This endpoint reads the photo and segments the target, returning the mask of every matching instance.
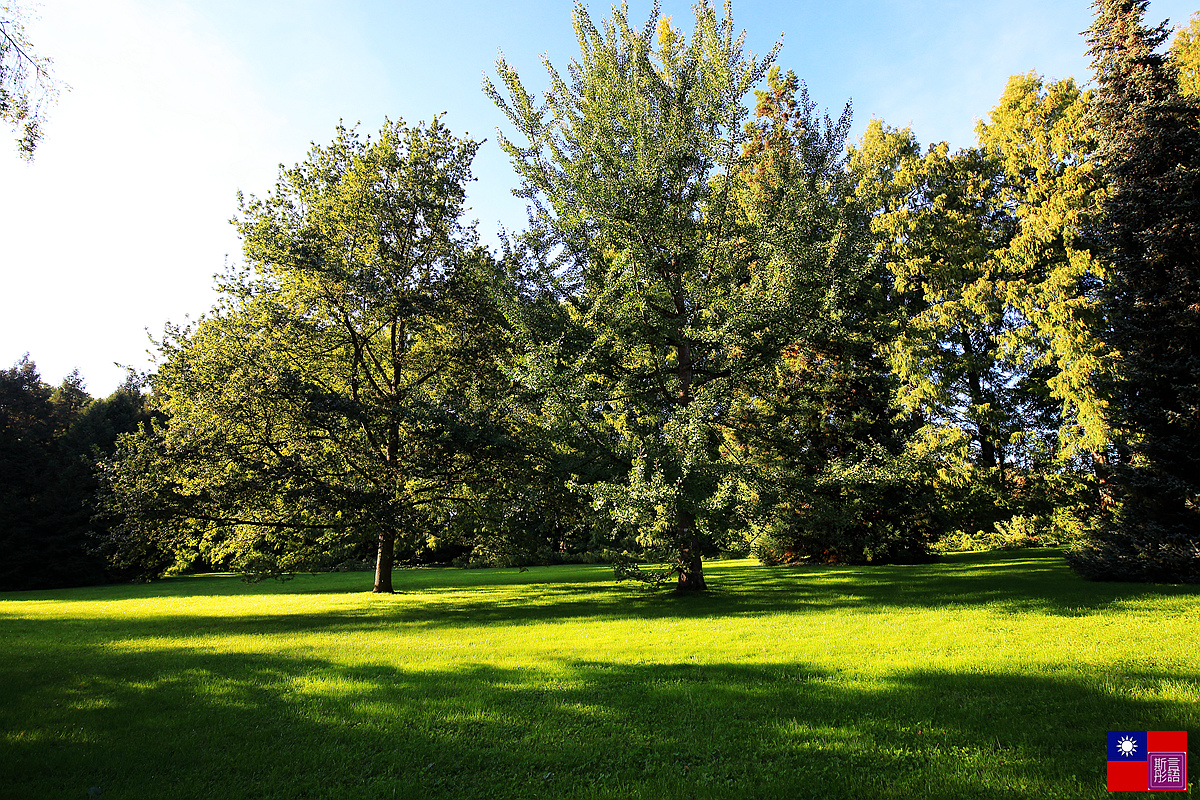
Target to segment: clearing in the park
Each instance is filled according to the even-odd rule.
[[[365,573],[338,573],[249,586],[233,576],[193,576],[147,584],[0,595],[0,730],[0,795],[9,800],[28,798],[538,798],[1103,798],[1107,730],[1189,730],[1200,736],[1200,587],[1084,582],[1069,572],[1057,550],[952,554],[937,564],[916,566],[767,568],[748,561],[709,561],[710,591],[689,596],[644,592],[598,565],[510,570],[415,569],[396,572],[397,595],[373,595]]]

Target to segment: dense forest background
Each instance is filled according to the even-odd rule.
[[[0,551],[5,554],[0,566],[0,588],[27,589],[94,584],[120,577],[95,550],[105,533],[104,525],[96,521],[97,463],[113,454],[118,436],[136,431],[139,425],[149,420],[145,398],[136,381],[131,380],[107,398],[92,399],[77,372],[70,375],[56,388],[43,383],[34,363],[26,359],[0,373]]]
[[[765,562],[885,563],[930,560],[941,549],[1058,544],[1079,573],[1097,579],[1200,581],[1200,184],[1200,16],[1174,34],[1144,25],[1145,3],[1100,0],[1088,38],[1095,84],[1014,75],[966,149],[919,142],[916,132],[873,119],[860,141],[849,143],[850,106],[837,119],[818,114],[797,76],[743,51],[729,15],[701,2],[690,37],[656,15],[638,27],[617,10],[599,25],[575,11],[581,57],[539,97],[502,58],[484,89],[509,117],[513,133],[501,136],[531,207],[529,225],[491,253],[461,217],[477,142],[456,137],[441,123],[388,122],[372,137],[343,127],[262,197],[238,197],[245,263],[221,278],[222,303],[198,323],[165,331],[155,372],[103,399],[90,399],[78,374],[52,389],[28,359],[0,374],[0,589],[39,588],[221,568],[261,577],[375,564],[375,591],[390,591],[393,564],[511,565],[586,560],[612,562],[622,576],[702,590],[704,556],[752,554]]]

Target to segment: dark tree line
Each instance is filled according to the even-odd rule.
[[[56,388],[43,382],[34,363],[27,358],[0,373],[0,554],[0,590],[47,588],[91,584],[122,576],[109,566],[99,551],[106,528],[95,521],[97,484],[95,469],[96,461],[112,454],[119,435],[133,431],[148,418],[143,394],[135,383],[129,381],[106,399],[90,398],[78,373],[72,373]]]

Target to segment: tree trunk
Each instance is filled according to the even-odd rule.
[[[677,509],[676,536],[680,544],[680,564],[676,591],[698,591],[706,588],[703,574],[700,543],[696,531],[694,516],[688,510]],[[677,345],[678,358],[677,377],[679,384],[679,391],[677,402],[680,408],[686,409],[691,401],[691,389],[694,376],[690,342],[686,336],[681,333]],[[675,297],[676,310],[682,320],[686,311],[686,303],[683,295],[678,293]]]
[[[977,435],[980,446],[980,450],[978,466],[987,469],[997,467],[996,450],[993,431],[989,423],[977,423]],[[982,376],[978,371],[968,368],[966,374],[969,392],[972,404],[977,405],[983,405],[985,399],[982,387]],[[964,332],[961,339],[964,354],[969,361],[974,356],[975,347],[970,335]]]
[[[379,531],[375,581],[373,593],[394,593],[392,582],[396,529],[390,526]],[[391,399],[395,400],[399,395],[402,377],[401,359],[405,347],[406,337],[403,326],[397,317],[393,317],[390,326],[390,342],[392,365],[392,373],[389,388],[391,392]],[[400,449],[399,422],[396,413],[396,406],[393,404],[388,421],[385,462],[395,476]],[[397,485],[402,485],[402,481],[397,481]]]
[[[1117,502],[1110,463],[1106,452],[1100,451],[1091,454],[1094,473],[1098,482],[1098,492],[1101,512],[1106,515],[1111,514]]]
[[[992,434],[990,426],[982,424],[978,425],[978,435],[980,443],[980,466],[987,469],[991,469],[996,467],[996,449],[991,439]]]
[[[695,591],[704,590],[706,586],[703,574],[700,543],[695,531],[694,520],[691,515],[684,511],[679,511],[677,519],[677,531],[683,544],[680,549],[680,565],[676,591]]]
[[[394,562],[395,534],[393,530],[380,530],[378,538],[377,562],[373,593],[394,593],[392,582],[392,574]]]

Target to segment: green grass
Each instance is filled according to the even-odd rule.
[[[427,569],[396,572],[397,595],[372,596],[366,573],[342,573],[250,586],[231,576],[196,576],[150,584],[0,595],[0,787],[1,798],[256,798],[806,798],[1101,798],[1104,790],[1106,729],[1192,730],[1193,773],[1200,769],[1200,587],[1084,583],[1070,573],[1053,550],[955,555],[930,566],[765,568],[746,561],[706,563],[711,590],[702,596],[647,594],[594,566],[476,571]]]

